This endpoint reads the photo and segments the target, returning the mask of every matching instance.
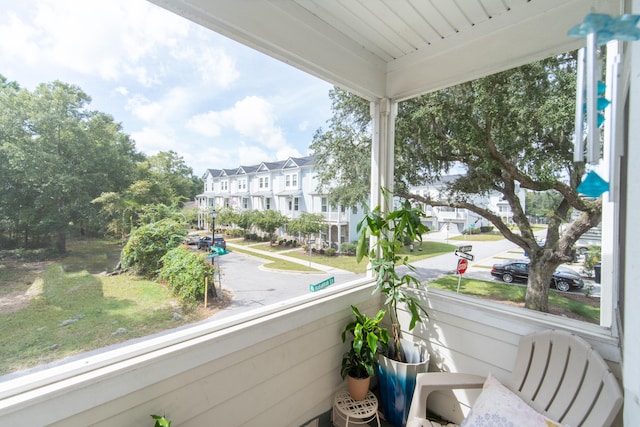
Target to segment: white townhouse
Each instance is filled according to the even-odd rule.
[[[492,225],[487,219],[475,213],[463,208],[455,208],[447,206],[433,206],[421,203],[423,209],[427,216],[425,224],[434,232],[447,230],[456,233],[473,228]],[[485,208],[502,218],[505,223],[510,223],[513,216],[511,208],[507,201],[503,199],[501,193],[493,192],[487,195],[475,195],[469,198],[476,205]],[[448,183],[455,181],[461,175],[445,175],[439,181],[418,186],[413,186],[408,190],[411,194],[438,199],[442,197]],[[517,193],[524,210],[526,197],[524,189],[520,188]]]
[[[208,169],[204,176],[204,192],[196,197],[200,211],[198,222],[198,228],[209,228],[209,212],[214,208],[232,207],[235,211],[266,210],[277,210],[290,219],[298,218],[302,213],[322,214],[328,227],[316,237],[321,241],[338,246],[342,243],[349,242],[356,239],[356,224],[363,215],[363,209],[356,207],[330,206],[327,194],[316,193],[318,183],[315,170],[315,157],[309,156],[271,162],[263,162],[258,165],[248,166],[240,166],[234,169]],[[280,229],[279,236],[286,236],[286,229]]]

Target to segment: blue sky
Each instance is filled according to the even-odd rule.
[[[31,91],[40,83],[58,80],[77,85],[93,99],[88,108],[110,114],[136,142],[137,149],[148,154],[171,150],[176,151],[199,177],[209,168],[227,168],[306,155],[314,132],[330,118],[329,84],[232,41],[143,0],[3,0],[0,16],[0,74]]]

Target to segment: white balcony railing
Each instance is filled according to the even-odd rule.
[[[181,427],[194,427],[206,425],[241,426],[259,426],[272,425],[299,426],[330,409],[334,393],[344,386],[339,374],[341,357],[345,348],[340,339],[340,332],[351,316],[350,305],[354,304],[371,315],[381,306],[381,298],[371,295],[372,284],[367,280],[347,285],[341,285],[238,316],[201,323],[185,329],[119,348],[0,383],[0,418],[2,425],[21,426],[72,426],[153,425],[149,414],[165,414]],[[430,311],[430,322],[404,336],[427,343],[432,357],[431,369],[466,372],[484,375],[491,371],[500,379],[505,380],[515,360],[517,343],[520,336],[542,329],[559,328],[578,333],[594,346],[618,375],[620,371],[620,352],[617,340],[601,327],[545,314],[525,311],[447,292],[429,289],[415,294]],[[462,416],[466,407],[454,404],[444,395],[435,395],[431,405],[451,418]],[[401,322],[407,322],[409,313],[402,313]]]

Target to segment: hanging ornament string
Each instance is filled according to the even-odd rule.
[[[582,23],[575,26],[568,31],[569,36],[586,38],[586,47],[581,49],[578,54],[576,98],[575,138],[574,145],[574,161],[579,162],[584,161],[584,120],[586,114],[587,150],[587,162],[591,164],[598,164],[601,152],[600,129],[604,122],[604,109],[611,103],[603,96],[607,86],[601,81],[600,72],[602,68],[597,59],[598,46],[603,45],[613,40],[630,41],[640,40],[640,30],[637,26],[640,16],[626,14],[614,18],[605,14],[588,14]]]

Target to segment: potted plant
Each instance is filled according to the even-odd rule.
[[[350,349],[343,355],[341,372],[342,378],[347,378],[349,393],[354,400],[364,400],[369,389],[370,379],[375,373],[376,354],[381,350],[386,349],[389,338],[387,329],[379,326],[385,315],[385,310],[379,310],[374,319],[362,314],[355,306],[351,306],[355,319],[346,325],[341,335],[344,344],[349,334],[352,338]]]
[[[421,282],[413,275],[415,268],[409,264],[409,256],[401,253],[404,247],[417,241],[421,243],[422,234],[429,230],[420,220],[425,216],[422,210],[411,206],[410,201],[406,200],[401,203],[399,208],[388,212],[383,212],[379,206],[365,215],[357,227],[359,238],[356,255],[358,262],[367,257],[376,278],[376,290],[381,292],[386,298],[385,302],[390,318],[392,340],[387,355],[378,358],[378,366],[381,406],[387,420],[397,427],[405,424],[413,393],[417,373],[426,372],[429,360],[428,353],[423,347],[403,339],[398,316],[399,305],[404,305],[411,314],[409,331],[429,317],[428,313],[411,293],[410,288],[418,288]]]

